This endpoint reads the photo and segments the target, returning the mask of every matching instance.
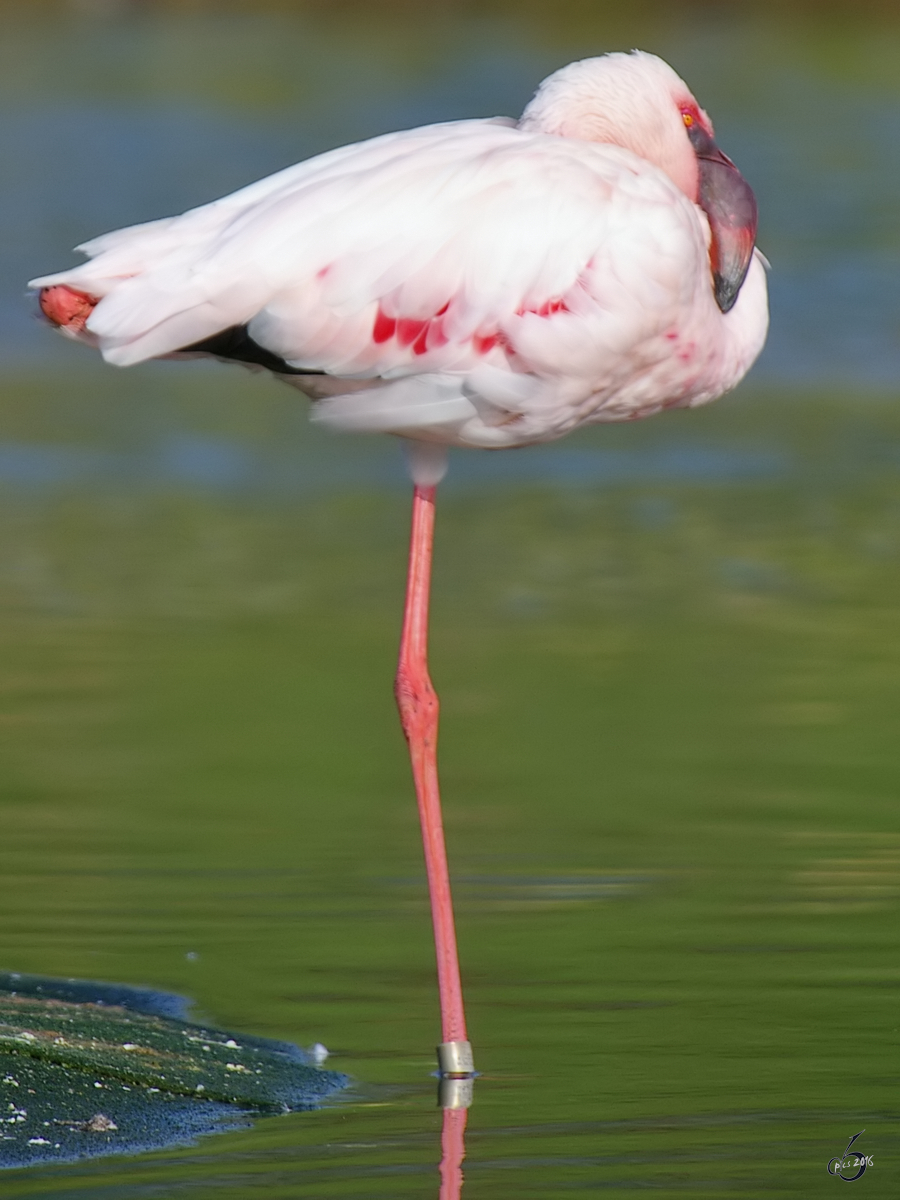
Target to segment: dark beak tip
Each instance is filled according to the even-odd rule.
[[[735,306],[743,281],[743,276],[739,281],[714,273],[714,294],[717,305],[723,314],[727,313]]]
[[[700,205],[707,214],[712,234],[711,261],[715,299],[721,313],[727,313],[734,307],[753,257],[758,216],[755,195],[736,167],[723,157],[698,157],[700,168]]]

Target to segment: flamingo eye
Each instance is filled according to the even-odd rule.
[[[695,124],[695,117],[688,111],[682,111],[682,116],[685,127],[689,129]]]

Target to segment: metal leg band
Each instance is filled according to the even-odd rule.
[[[452,1041],[440,1044],[437,1048],[438,1064],[440,1075],[445,1078],[473,1076],[475,1070],[471,1044],[467,1041]]]

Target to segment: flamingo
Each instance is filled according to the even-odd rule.
[[[675,71],[658,57],[638,51],[593,57],[564,67],[542,82],[520,119],[462,120],[392,133],[316,156],[185,214],[108,233],[81,246],[87,263],[33,280],[44,315],[65,334],[99,349],[108,363],[125,367],[153,358],[208,356],[265,369],[313,399],[313,419],[336,429],[387,432],[405,438],[414,491],[409,566],[395,694],[409,750],[421,822],[436,945],[441,1014],[440,1075],[449,1080],[471,1078],[475,1067],[466,1028],[440,805],[436,753],[439,703],[427,669],[427,632],[436,489],[445,471],[447,445],[496,449],[552,441],[585,424],[645,418],[668,408],[701,406],[737,385],[764,346],[768,320],[764,260],[756,248],[757,208],[751,188],[715,143],[712,122]],[[444,1107],[466,1107],[468,1091],[457,1086]]]

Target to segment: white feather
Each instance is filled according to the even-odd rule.
[[[246,324],[253,339],[292,366],[335,377],[326,387],[295,380],[319,396],[315,419],[344,428],[390,431],[473,445],[511,445],[557,437],[579,423],[646,415],[664,406],[701,404],[734,384],[754,360],[767,331],[764,271],[757,257],[732,312],[719,312],[711,288],[707,218],[686,193],[690,151],[678,111],[657,114],[665,89],[685,88],[671,70],[650,56],[611,56],[566,69],[543,85],[519,127],[497,120],[448,123],[389,135],[313,158],[187,214],[104,235],[82,246],[91,260],[74,269],[33,281],[34,288],[62,284],[100,298],[83,334],[114,364],[127,365],[180,351],[231,326]],[[650,114],[631,141],[661,146],[665,170],[625,146],[585,141],[577,126],[595,75],[614,98],[629,79],[636,93],[618,106],[619,119],[641,102]],[[570,124],[557,133],[568,94]],[[380,337],[378,321],[401,323]]]

